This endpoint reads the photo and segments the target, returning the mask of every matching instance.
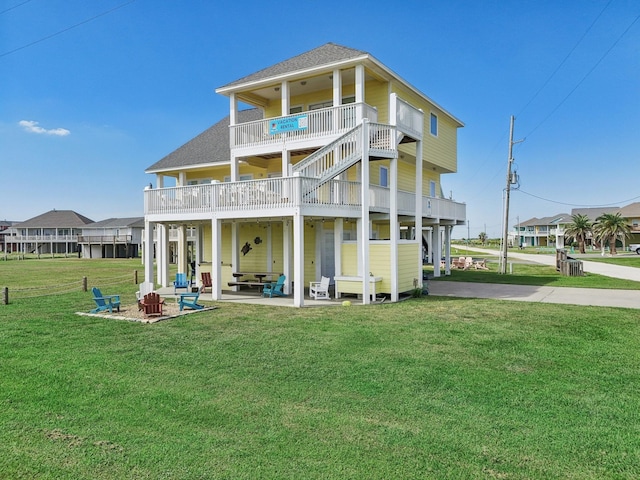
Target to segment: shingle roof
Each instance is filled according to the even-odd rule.
[[[261,70],[220,87],[222,89],[246,83],[253,82],[293,72],[335,63],[370,55],[369,53],[329,42],[326,44]]]
[[[229,131],[230,117],[227,116],[194,138],[146,169],[146,173],[198,165],[230,161],[230,150]],[[258,120],[263,118],[262,110],[257,109],[238,111],[238,124]]]
[[[635,202],[621,208],[617,211],[622,217],[627,218],[640,218],[640,202]]]
[[[55,209],[12,226],[16,228],[66,228],[81,227],[94,221],[71,210],[55,210]]]
[[[570,215],[566,213],[559,213],[559,214],[551,216],[539,218],[534,217],[519,224],[521,226],[546,226],[570,223],[572,220]]]
[[[585,215],[590,219],[588,220],[594,221],[598,217],[603,214],[608,213],[613,213],[618,211],[619,207],[614,207],[577,208],[571,210],[571,215]]]
[[[85,225],[86,228],[113,228],[136,227],[140,227],[144,228],[144,217],[133,217],[129,218],[111,218]]]

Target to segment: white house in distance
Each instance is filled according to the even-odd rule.
[[[442,176],[457,172],[457,130],[463,123],[367,52],[329,43],[222,86],[215,91],[229,98],[229,116],[145,170],[156,177],[156,188],[145,189],[145,245],[153,244],[153,230],[157,230],[156,273],[151,248],[145,248],[145,281],[169,286],[169,228],[175,228],[182,234],[177,270],[187,273],[186,229],[196,228],[195,259],[199,272],[210,272],[213,281],[212,298],[217,301],[243,271],[286,275],[285,290],[296,306],[304,306],[305,287],[324,276],[330,276],[336,295],[358,295],[366,305],[374,292],[394,301],[422,284],[423,244],[428,244],[436,275],[440,275],[441,243],[448,263],[452,227],[466,224],[466,205],[440,196]]]
[[[78,237],[81,233],[83,227],[94,221],[71,210],[58,210],[54,209],[25,221],[14,224],[4,232],[4,250],[9,253],[16,252],[38,254],[61,254],[70,255],[78,252]]]
[[[142,234],[144,227],[144,217],[136,217],[132,218],[111,218],[83,226],[77,241],[81,248],[82,258],[134,258],[140,255],[142,243]]]

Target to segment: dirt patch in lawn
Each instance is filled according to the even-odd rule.
[[[187,309],[180,311],[177,303],[171,302],[163,305],[163,315],[146,316],[143,311],[139,309],[137,304],[120,306],[120,312],[113,311],[113,313],[105,312],[94,313],[80,312],[75,313],[80,315],[122,320],[137,321],[143,323],[153,323],[195,313],[212,310],[218,308],[215,306],[205,307],[199,310]]]

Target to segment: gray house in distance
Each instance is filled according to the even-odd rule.
[[[112,218],[86,225],[82,229],[78,239],[83,258],[131,258],[140,256],[144,226],[144,217],[135,217],[131,218]]]
[[[15,252],[41,254],[72,254],[78,252],[78,237],[81,233],[83,227],[94,221],[71,210],[55,210],[50,211],[25,221],[14,224],[5,231],[4,242],[5,252]]]

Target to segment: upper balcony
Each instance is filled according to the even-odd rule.
[[[219,183],[145,190],[145,214],[151,221],[186,220],[208,220],[214,215],[219,218],[256,218],[292,215],[295,210],[306,216],[339,216],[356,218],[360,216],[362,187],[359,182],[333,180],[321,184],[316,178],[295,176],[289,177],[229,183]],[[422,201],[423,217],[460,223],[466,222],[466,205],[447,199],[423,196]],[[390,189],[378,186],[369,186],[370,212],[389,213],[391,205]],[[416,215],[416,193],[399,191],[397,203],[399,215]]]
[[[363,103],[351,103],[343,105],[302,112],[290,115],[264,119],[230,126],[230,146],[232,154],[237,157],[265,154],[282,151],[284,146],[289,150],[303,149],[324,146],[362,123],[365,118],[372,123],[378,123],[378,113],[376,107]],[[422,138],[423,120],[423,112],[394,95],[390,96],[392,107],[390,124],[397,126],[398,130],[416,138]]]
[[[285,143],[287,149],[293,150],[320,146],[328,143],[361,123],[364,117],[374,122],[378,121],[376,108],[363,103],[353,103],[336,107],[331,107],[284,116],[259,120],[230,126],[230,146],[232,152],[235,156],[258,155],[282,150]]]

